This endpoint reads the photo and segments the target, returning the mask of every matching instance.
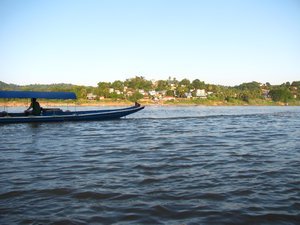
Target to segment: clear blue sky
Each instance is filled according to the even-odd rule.
[[[192,80],[197,78],[208,83],[231,85],[254,81],[278,84],[288,81],[300,80],[300,0],[295,0],[0,0],[0,81],[18,84],[32,84],[69,83],[96,86],[99,81],[124,80],[136,76],[143,76],[147,79],[166,79],[170,76],[179,79],[187,78]]]

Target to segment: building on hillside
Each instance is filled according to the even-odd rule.
[[[296,86],[292,86],[291,85],[290,90],[294,99],[297,99],[299,94],[298,88]]]
[[[122,94],[124,93],[119,90],[115,90],[114,92],[119,95]]]
[[[264,98],[270,98],[269,94],[270,90],[264,89],[262,89],[262,94]]]
[[[149,95],[153,96],[157,96],[155,95],[157,94],[155,90],[152,90],[148,92],[149,94]]]
[[[192,93],[191,92],[187,92],[184,94],[186,98],[192,98]]]
[[[137,90],[140,91],[138,92],[144,96],[146,95],[146,92],[142,89]]]
[[[95,95],[92,93],[88,93],[87,96],[87,100],[96,100],[97,99],[97,95]]]
[[[169,89],[174,90],[176,89],[176,85],[172,83],[171,85],[170,83],[171,88]]]
[[[207,95],[205,89],[197,89],[196,91],[196,95],[195,93],[196,97],[201,98],[207,98]]]
[[[167,92],[166,90],[161,90],[163,91],[158,91],[158,94],[162,96],[165,96]]]
[[[127,96],[131,96],[135,93],[131,90],[128,90],[126,93]]]

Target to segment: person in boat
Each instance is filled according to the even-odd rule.
[[[28,115],[33,115],[37,116],[41,114],[42,108],[41,109],[39,102],[35,99],[37,98],[32,98],[31,101],[31,103],[28,109],[26,111],[25,109],[25,114]]]

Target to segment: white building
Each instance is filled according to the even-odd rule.
[[[150,92],[149,90],[149,95],[154,96],[156,95],[156,91],[155,90],[151,90]]]
[[[88,93],[87,95],[87,99],[90,100],[96,100],[97,96],[98,95],[94,95],[93,93]]]
[[[119,95],[122,94],[124,94],[119,90],[115,90],[114,92]]]
[[[140,94],[145,95],[146,94],[144,90],[142,89],[140,89],[138,90]]]
[[[205,98],[206,98],[207,95],[205,89],[197,89],[196,92],[196,97]]]

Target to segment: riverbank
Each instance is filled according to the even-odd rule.
[[[292,101],[287,103],[281,102],[276,102],[269,100],[255,99],[248,102],[236,100],[227,101],[223,101],[202,99],[195,99],[197,100],[189,99],[177,99],[166,101],[156,101],[156,102],[149,100],[145,100],[141,99],[139,103],[146,106],[193,106],[197,105],[210,106],[287,106],[285,105],[294,106],[300,106],[300,101]],[[39,101],[40,105],[44,107],[72,106],[127,106],[135,104],[126,100],[112,100],[104,99],[106,100],[93,101],[83,100],[73,101],[69,100],[65,101],[61,100],[47,100],[49,101],[41,100]],[[28,107],[30,104],[30,100],[24,100],[4,101],[0,101],[0,107]]]

